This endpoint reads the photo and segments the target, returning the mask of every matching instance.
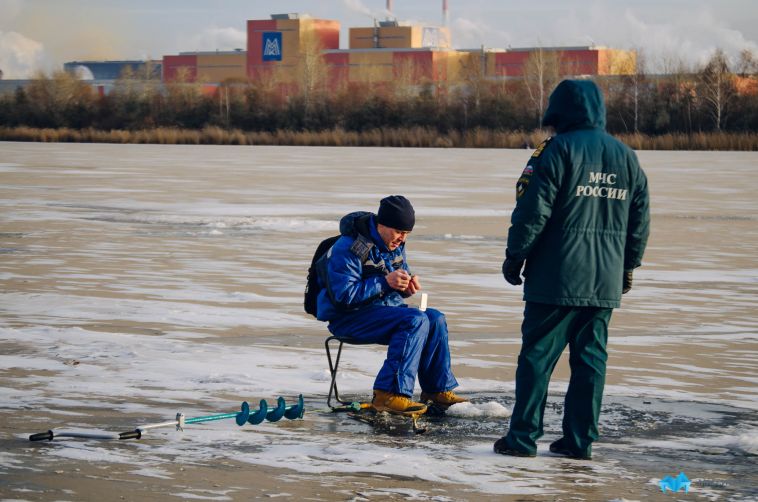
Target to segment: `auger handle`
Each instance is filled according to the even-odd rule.
[[[32,441],[53,440],[54,434],[52,430],[48,430],[48,431],[40,433],[33,434],[29,436],[29,440]]]
[[[141,439],[142,434],[142,430],[136,429],[132,431],[122,432],[118,434],[120,440],[131,439],[137,439],[137,440]]]

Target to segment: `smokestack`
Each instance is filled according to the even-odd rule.
[[[392,0],[386,0],[386,9],[388,13],[389,16],[392,16],[393,8],[393,4]]]
[[[448,0],[443,0],[442,3],[443,25],[443,26],[448,27],[449,25],[449,17]]]

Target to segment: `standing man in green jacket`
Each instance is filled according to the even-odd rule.
[[[565,399],[562,437],[550,445],[551,452],[577,459],[591,459],[591,443],[598,438],[598,422],[605,380],[607,332],[613,308],[620,307],[621,294],[631,290],[633,270],[640,265],[649,232],[649,200],[647,180],[632,150],[605,132],[606,113],[601,92],[594,82],[584,80],[565,80],[558,85],[550,97],[542,125],[555,128],[556,135],[539,146],[528,162],[517,183],[517,198],[508,235],[503,275],[510,284],[520,285],[523,267],[525,308],[522,329],[522,345],[516,373],[516,399],[508,433],[494,444],[495,453],[519,456],[536,456],[536,440],[543,435],[543,419],[549,381],[554,368],[565,347],[569,345],[571,376]]]

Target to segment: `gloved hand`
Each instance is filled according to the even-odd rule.
[[[623,281],[622,294],[626,294],[628,292],[632,289],[633,277],[633,271],[625,271],[623,275]]]
[[[506,258],[502,266],[502,272],[504,277],[507,282],[513,285],[519,285],[523,282],[520,274],[524,264],[524,260],[516,260],[506,254]]]

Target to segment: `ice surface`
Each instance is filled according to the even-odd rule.
[[[529,152],[383,149],[185,148],[126,145],[32,145],[3,143],[0,192],[2,215],[0,278],[0,418],[15,425],[5,434],[12,451],[0,453],[2,474],[27,473],[65,461],[118,465],[139,484],[172,478],[174,461],[208,465],[220,459],[284,470],[315,486],[324,475],[353,474],[386,481],[364,489],[372,498],[430,498],[437,494],[424,487],[458,486],[474,499],[503,495],[598,498],[598,486],[623,489],[601,497],[650,498],[636,495],[663,463],[697,465],[703,478],[729,464],[750,484],[758,447],[757,425],[748,418],[758,407],[758,321],[757,200],[756,154],[640,152],[653,190],[653,235],[633,288],[612,318],[601,437],[594,463],[574,464],[548,454],[545,446],[560,434],[560,419],[568,378],[567,356],[560,361],[549,387],[546,433],[535,460],[494,456],[491,444],[506,432],[513,395],[523,309],[522,290],[505,284],[500,272],[515,184]],[[408,257],[434,307],[446,313],[459,392],[475,402],[453,406],[425,437],[376,430],[325,410],[329,376],[323,346],[327,328],[301,312],[306,270],[317,242],[337,231],[339,217],[354,210],[375,210],[380,197],[392,193],[406,193],[416,206],[417,225],[408,242]],[[142,441],[114,442],[62,439],[27,450],[26,434],[51,428],[119,431],[173,418],[178,411],[194,416],[239,410],[240,402],[274,401],[281,394],[290,405],[302,392],[307,402],[305,419],[240,427],[229,421],[150,431]],[[343,354],[338,381],[341,394],[360,399],[369,399],[375,375],[385,358],[385,347],[349,346]],[[176,484],[177,497],[216,500],[236,499],[234,492]],[[418,489],[391,487],[393,478],[419,481]]]

